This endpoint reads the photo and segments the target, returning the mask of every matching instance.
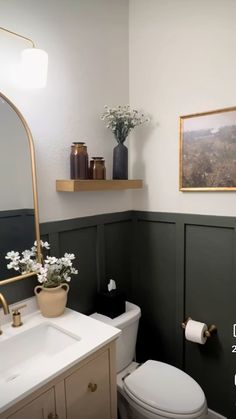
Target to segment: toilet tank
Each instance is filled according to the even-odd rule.
[[[126,302],[126,312],[117,317],[113,319],[98,313],[95,313],[90,316],[94,318],[112,326],[123,330],[116,342],[116,355],[117,373],[125,368],[134,360],[139,320],[141,315],[141,311],[139,307],[129,302]]]

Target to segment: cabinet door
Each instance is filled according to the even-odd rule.
[[[94,360],[89,362],[84,366],[68,377],[65,381],[66,400],[67,408],[67,419],[111,419],[110,394],[109,369],[109,363],[108,350]]]
[[[27,405],[19,410],[15,413],[7,417],[7,419],[56,419],[55,412],[55,403],[54,390],[50,389]]]

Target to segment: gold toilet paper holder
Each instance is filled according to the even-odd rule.
[[[211,336],[217,332],[217,327],[213,324],[214,325],[209,325],[207,330],[204,332],[204,336],[207,338],[213,337]],[[182,322],[181,326],[184,330],[185,329],[188,321],[193,319],[190,317],[189,317],[183,322]]]

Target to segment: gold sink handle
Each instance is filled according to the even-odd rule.
[[[18,327],[22,326],[23,323],[21,319],[21,314],[19,310],[26,307],[26,304],[19,306],[14,308],[13,310],[12,308],[12,327]]]

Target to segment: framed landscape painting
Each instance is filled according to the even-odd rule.
[[[181,116],[180,119],[180,191],[221,191],[236,190],[236,107],[224,109],[191,115]]]

